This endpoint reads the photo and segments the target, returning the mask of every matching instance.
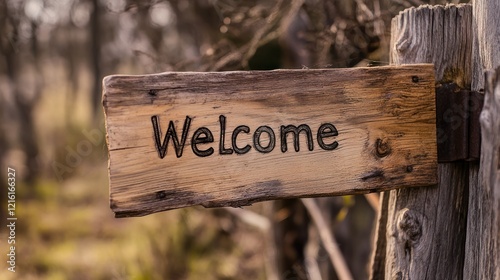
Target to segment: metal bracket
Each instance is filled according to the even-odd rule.
[[[481,136],[479,118],[484,102],[484,94],[480,92],[471,91],[463,89],[453,83],[439,85],[436,89],[436,120],[437,132],[438,154],[438,162],[443,163],[463,160],[468,161],[474,161],[479,159],[480,153]]]

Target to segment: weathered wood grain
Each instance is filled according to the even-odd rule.
[[[472,8],[469,4],[451,5],[444,6],[432,6],[426,5],[415,8],[409,8],[402,12],[391,21],[390,63],[396,65],[420,63],[434,63],[435,69],[435,79],[438,84],[449,83],[456,83],[459,87],[469,89],[471,82],[471,50],[472,34],[471,30]]]
[[[482,145],[488,146],[482,146],[480,170],[477,164],[471,168],[471,182],[476,183],[470,186],[469,201],[466,252],[464,271],[464,279],[500,279],[500,274],[498,270],[498,261],[500,257],[500,248],[498,244],[500,237],[498,214],[498,195],[496,199],[492,194],[499,189],[498,180],[495,187],[493,178],[495,173],[494,165],[495,153],[494,146],[498,144],[498,140],[494,140],[498,132],[498,126],[494,127],[493,123],[486,124],[484,119],[482,125]],[[472,22],[473,40],[473,71],[472,90],[481,91],[485,88],[484,70],[494,69],[500,66],[500,16],[500,2],[495,0],[474,0],[473,5],[473,18]],[[482,112],[483,116],[490,116],[493,121],[498,119],[498,108],[493,98],[492,87],[486,87],[490,90],[488,103]]]
[[[472,29],[473,35],[472,80],[472,90],[479,91],[484,89],[484,71],[489,69],[492,70],[500,66],[500,16],[500,1],[496,0],[473,0],[473,12]]]
[[[481,160],[480,165],[480,193],[481,197],[480,214],[480,231],[479,236],[480,244],[479,265],[480,279],[500,279],[500,266],[497,264],[500,259],[500,66],[495,71],[491,70],[486,72],[485,85],[485,102],[483,110],[481,114],[482,144]]]
[[[410,65],[406,66],[374,68],[307,70],[285,70],[260,72],[184,73],[168,73],[144,76],[112,76],[105,78],[103,102],[105,111],[109,154],[110,195],[111,207],[118,217],[143,215],[159,211],[194,205],[202,205],[206,207],[246,205],[256,201],[284,198],[362,193],[405,187],[428,186],[436,183],[437,171],[433,65]],[[180,140],[187,115],[191,122],[182,156],[177,157],[171,140],[162,159],[155,144],[152,116],[156,116],[160,128],[155,137],[162,141],[171,121]],[[267,153],[258,152],[255,142],[255,132],[259,126],[267,126],[275,132],[276,147]],[[310,141],[306,139],[306,133],[299,133],[300,152],[294,151],[293,136],[289,136],[283,141],[280,126],[308,124],[312,132]],[[336,140],[338,145],[334,150],[321,149],[317,132],[320,126],[329,123],[334,125],[339,135],[324,138],[325,144],[332,145]],[[207,127],[213,133],[213,143],[195,145],[197,141],[193,135],[199,127]],[[234,147],[232,143],[232,131],[239,125],[247,125],[249,132],[239,133]],[[222,123],[220,116],[225,116],[225,146],[220,150]],[[203,157],[196,155],[194,147],[204,152],[213,147],[213,154]],[[237,154],[236,149],[243,149],[248,143],[250,151]],[[268,136],[264,131],[262,146],[266,148]],[[289,143],[285,152],[281,146],[283,142]]]
[[[376,231],[377,239],[374,250],[371,272],[371,279],[462,279],[466,233],[467,198],[469,174],[467,162],[438,164],[439,187],[399,189],[384,193]],[[437,87],[442,83],[455,83],[463,88],[469,86],[471,81],[471,27],[472,9],[470,5],[448,5],[446,6],[423,6],[406,10],[393,19],[391,34],[391,63],[396,64],[423,63],[435,63]]]

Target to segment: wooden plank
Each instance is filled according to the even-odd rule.
[[[464,264],[467,216],[467,205],[469,182],[469,162],[455,162],[438,164],[439,187],[399,189],[384,193],[376,231],[377,238],[373,254],[370,279],[462,279]],[[391,63],[396,64],[421,63],[431,63],[435,64],[437,86],[444,83],[454,83],[461,87],[469,87],[471,79],[471,29],[472,9],[471,5],[426,6],[405,10],[392,20],[391,41]]]
[[[105,111],[109,154],[110,195],[111,207],[118,217],[143,215],[159,211],[194,205],[202,205],[206,207],[247,205],[257,201],[295,197],[337,195],[372,192],[402,187],[426,186],[436,184],[437,170],[435,119],[434,74],[432,65],[410,65],[397,67],[308,70],[287,70],[251,72],[193,73],[167,73],[143,76],[112,76],[105,78],[103,103]],[[174,140],[169,141],[166,150],[164,138],[168,131],[175,132],[179,145],[174,150]],[[293,126],[302,132],[294,135]]]

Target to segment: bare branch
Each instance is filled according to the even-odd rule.
[[[223,210],[224,209],[241,220],[243,222],[251,226],[255,227],[264,232],[266,232],[270,230],[271,224],[268,218],[267,218],[252,211],[241,208],[224,207]]]
[[[353,278],[351,274],[344,258],[342,254],[339,249],[334,237],[330,230],[329,230],[325,221],[317,204],[313,198],[303,198],[301,200],[304,205],[311,216],[318,230],[320,237],[325,248],[330,258],[332,265],[336,271],[337,275],[340,280],[352,280]]]
[[[379,201],[379,195],[375,193],[368,193],[370,194],[365,194],[364,196],[367,201],[377,214],[380,208]]]

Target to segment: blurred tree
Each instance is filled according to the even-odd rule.
[[[15,119],[18,124],[16,141],[25,153],[25,162],[27,170],[25,178],[28,183],[32,184],[39,174],[40,168],[38,164],[38,159],[39,149],[36,136],[36,132],[33,115],[33,110],[40,98],[42,90],[42,81],[40,75],[39,57],[40,59],[38,36],[37,38],[38,24],[34,18],[29,18],[24,15],[24,6],[20,3],[16,1],[8,1],[0,6],[1,34],[1,50],[5,58],[5,64],[2,72],[6,73],[9,85],[4,89],[8,91],[6,97],[9,102],[4,103],[4,108],[9,112],[7,121],[13,124]]]
[[[101,45],[102,47],[101,38],[101,15],[101,9],[100,5],[99,0],[91,0],[92,10],[90,22],[89,27],[90,27],[91,55],[92,61],[91,59],[93,78],[92,103],[92,113],[93,118],[96,122],[101,119],[100,115],[101,111],[102,80],[101,51]]]

